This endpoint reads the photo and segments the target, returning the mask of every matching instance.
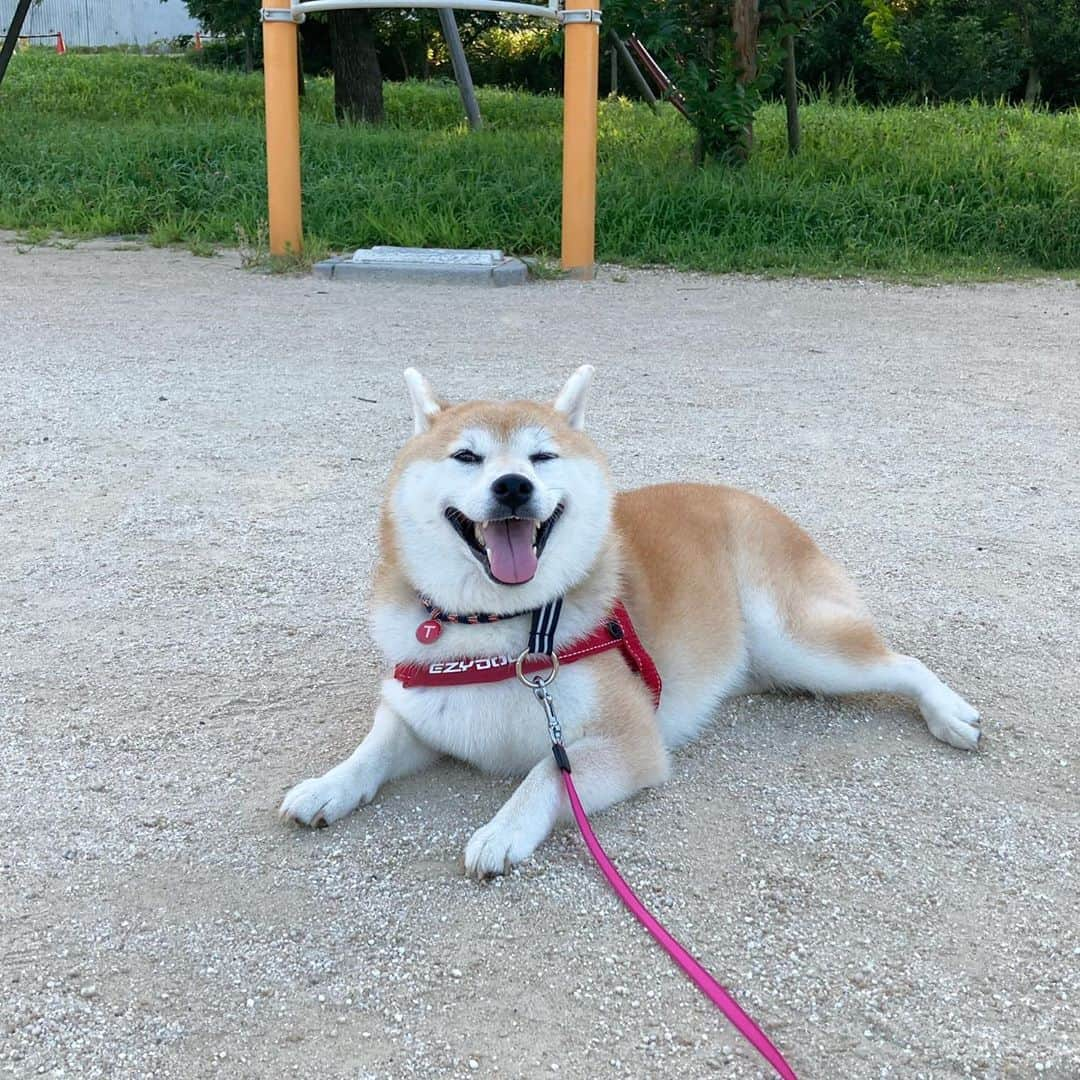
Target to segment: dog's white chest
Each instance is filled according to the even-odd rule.
[[[384,700],[401,716],[419,739],[432,748],[493,773],[525,773],[549,752],[550,745],[545,714],[531,692],[515,678],[503,682],[475,685],[404,688],[396,679],[385,680],[382,689]],[[551,691],[567,742],[578,737],[594,704],[594,679],[584,667],[564,668]]]

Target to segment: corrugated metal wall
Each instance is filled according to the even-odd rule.
[[[67,45],[99,46],[104,45],[147,45],[155,41],[194,33],[199,24],[189,16],[182,0],[87,0],[43,0],[32,5],[23,28],[23,34],[41,34],[61,32]],[[0,0],[0,38],[6,33],[16,6],[16,0]]]

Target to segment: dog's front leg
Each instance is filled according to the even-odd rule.
[[[561,773],[550,755],[535,766],[491,821],[474,833],[465,850],[465,873],[480,878],[503,873],[532,854],[559,820],[571,817]],[[569,744],[566,748],[578,794],[587,813],[600,811],[635,794],[639,789],[661,783],[668,774],[668,759],[650,711],[647,723],[633,732],[630,740],[622,740],[614,733],[584,737]]]
[[[280,815],[308,825],[328,824],[345,816],[362,803],[369,803],[384,782],[419,771],[436,761],[438,753],[419,741],[399,715],[381,700],[376,712],[371,730],[356,750],[346,759],[320,777],[308,779],[296,785],[287,793],[279,810]]]

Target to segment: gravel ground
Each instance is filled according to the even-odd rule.
[[[378,662],[364,624],[380,484],[409,424],[401,368],[416,363],[450,396],[548,395],[585,359],[599,368],[591,425],[623,486],[665,479],[721,479],[770,496],[852,569],[892,642],[921,657],[984,713],[986,750],[970,756],[934,742],[915,715],[893,700],[761,696],[730,703],[707,738],[677,756],[671,783],[597,817],[597,832],[629,879],[775,1037],[803,1079],[1080,1076],[1080,768],[1077,725],[1080,292],[1071,282],[932,288],[607,271],[596,284],[548,283],[501,291],[338,285],[240,272],[232,255],[209,259],[103,243],[20,252],[0,243],[0,505],[0,975],[0,1074],[105,1077],[764,1077],[757,1060],[617,905],[573,832],[561,832],[509,878],[478,886],[460,875],[462,846],[512,788],[453,763],[385,790],[374,805],[325,831],[280,824],[274,810],[287,786],[336,762],[364,734],[376,697]]]

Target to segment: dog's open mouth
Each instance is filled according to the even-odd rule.
[[[454,507],[447,507],[445,516],[483,566],[490,577],[499,583],[513,585],[526,583],[535,576],[539,560],[553,527],[563,512],[564,506],[560,503],[544,522],[535,519],[509,517],[481,522],[474,521]]]

